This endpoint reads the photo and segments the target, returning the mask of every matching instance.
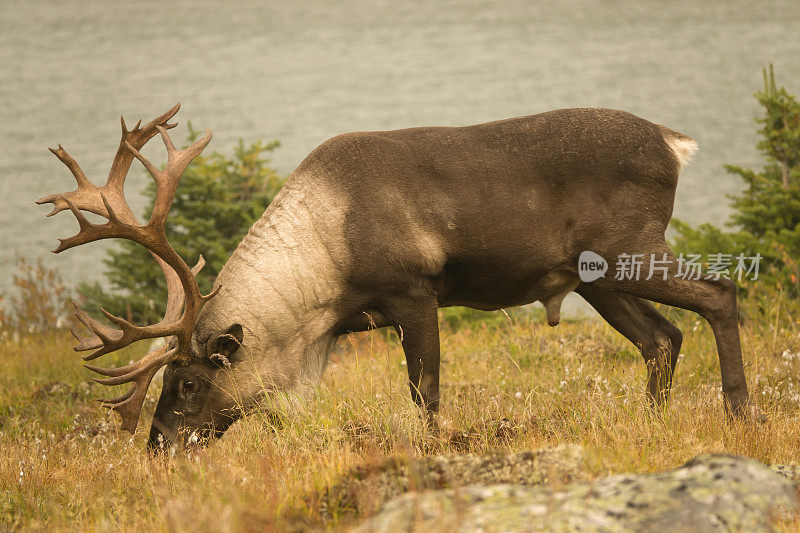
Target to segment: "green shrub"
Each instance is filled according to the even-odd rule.
[[[45,266],[41,259],[33,262],[21,258],[16,261],[16,271],[12,276],[12,284],[13,292],[9,295],[0,291],[0,331],[33,334],[51,333],[59,329],[65,328],[71,324],[70,314],[72,307],[70,303],[70,291],[64,284],[58,272]],[[7,305],[2,306],[7,299]]]

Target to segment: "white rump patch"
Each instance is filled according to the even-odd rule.
[[[679,161],[681,169],[685,167],[690,161],[693,155],[699,148],[698,144],[694,139],[685,136],[681,137],[676,137],[665,133],[664,139]]]

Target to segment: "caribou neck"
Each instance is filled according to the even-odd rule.
[[[244,313],[278,344],[286,345],[303,342],[309,346],[318,342],[333,326],[338,318],[333,310],[342,293],[344,268],[340,249],[335,248],[335,242],[343,242],[341,237],[344,215],[344,204],[326,187],[307,179],[291,176],[259,221],[254,224],[224,267],[217,280],[222,289],[213,310],[224,313]],[[232,295],[236,309],[225,309],[227,297]]]

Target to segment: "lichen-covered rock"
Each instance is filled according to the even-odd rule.
[[[358,526],[357,532],[434,531],[582,531],[770,531],[781,516],[798,511],[798,495],[792,483],[763,464],[748,459],[718,455],[699,457],[671,472],[647,475],[617,475],[591,483],[578,483],[560,491],[514,485],[477,485],[456,489],[408,494],[392,500],[377,515]]]
[[[774,464],[769,467],[777,472],[785,476],[796,484],[800,483],[800,465],[794,464],[782,465]]]
[[[419,459],[394,458],[377,465],[357,467],[343,476],[341,480],[329,490],[323,498],[323,513],[329,517],[349,515],[353,517],[374,512],[390,499],[411,490],[418,491],[459,487],[467,485],[509,483],[525,486],[536,486],[551,482],[571,482],[584,479],[582,447],[574,445],[564,445],[534,451],[512,454],[481,455],[471,454],[423,457]]]

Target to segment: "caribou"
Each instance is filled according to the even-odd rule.
[[[751,412],[739,341],[736,286],[730,279],[692,279],[679,275],[677,262],[665,239],[679,175],[698,145],[692,138],[620,110],[582,108],[566,109],[464,127],[430,127],[342,134],[323,143],[302,161],[220,271],[211,294],[202,294],[195,278],[204,258],[191,268],[168,243],[164,228],[182,173],[211,140],[211,131],[186,149],[176,149],[168,134],[180,104],[144,125],[128,129],[122,119],[122,137],[105,184],[97,187],[62,147],[50,150],[67,166],[77,181],[77,190],[38,199],[55,207],[48,216],[69,209],[79,222],[79,233],[61,240],[56,253],[101,239],[126,238],[147,248],[165,273],[168,297],[163,320],[144,327],[103,311],[111,326],[90,316],[76,304],[75,315],[92,333],[79,339],[75,350],[91,352],[83,358],[89,361],[144,339],[164,338],[168,341],[136,362],[119,368],[87,367],[103,376],[95,381],[110,386],[132,383],[125,394],[101,402],[121,415],[123,429],[134,433],[150,381],[163,366],[163,388],[153,418],[148,443],[151,448],[183,442],[192,434],[206,441],[221,436],[235,420],[272,397],[308,398],[323,374],[337,336],[380,327],[395,327],[406,357],[411,397],[434,423],[439,406],[440,349],[437,310],[448,305],[490,310],[542,302],[550,325],[559,323],[562,300],[572,291],[583,297],[608,323],[640,350],[648,369],[647,394],[656,406],[667,400],[683,334],[649,302],[688,309],[708,320],[716,339],[726,411],[733,418]],[[587,250],[614,264],[623,253],[666,259],[665,275],[619,276],[602,275],[588,283],[578,273],[579,256]],[[156,182],[156,200],[148,222],[138,222],[124,196],[124,181],[134,159],[138,159]],[[166,164],[160,169],[141,154],[142,147],[159,133],[168,152]],[[83,212],[98,214],[105,222],[90,222]]]

